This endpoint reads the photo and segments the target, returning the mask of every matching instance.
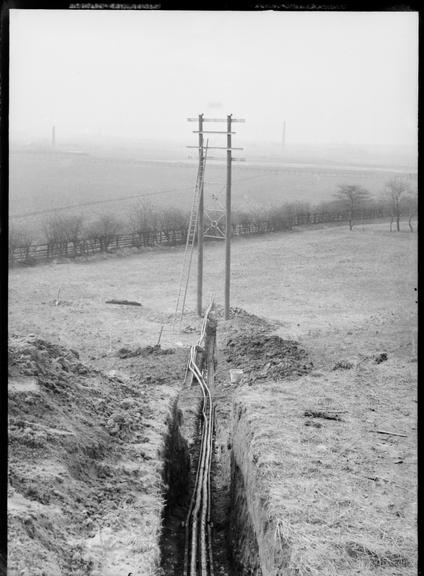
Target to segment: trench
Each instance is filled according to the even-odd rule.
[[[181,574],[183,570],[185,531],[183,523],[186,517],[190,498],[191,476],[191,465],[189,448],[187,440],[182,435],[180,429],[182,414],[176,401],[173,409],[165,445],[163,481],[165,488],[165,500],[162,518],[162,530],[160,544],[162,574],[167,575]]]
[[[211,474],[211,510],[212,534],[213,576],[262,576],[255,531],[250,518],[245,486],[245,480],[234,458],[231,435],[232,416],[231,411],[231,396],[217,392],[214,396],[214,418],[213,451]],[[160,545],[161,551],[161,572],[163,576],[185,576],[184,569],[185,521],[195,480],[200,448],[201,431],[200,426],[201,396],[198,384],[194,384],[190,387],[182,390],[174,406],[169,424],[169,430],[165,450],[164,480],[166,488]]]

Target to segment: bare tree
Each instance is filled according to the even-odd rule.
[[[294,219],[296,225],[301,225],[308,224],[311,210],[311,206],[309,202],[305,202],[297,201],[294,205]]]
[[[253,218],[252,213],[245,209],[241,208],[236,208],[236,209],[232,211],[232,223],[236,225],[247,226],[252,222]]]
[[[140,201],[139,203],[132,207],[129,220],[131,232],[138,236],[138,245],[145,244],[150,244],[149,240],[149,236],[155,234],[159,224],[159,217],[157,211],[151,202],[147,201]]]
[[[93,240],[98,241],[100,246],[100,251],[104,252],[107,251],[111,243],[115,238],[121,226],[121,222],[113,214],[103,213],[94,220],[86,230],[86,238]]]
[[[17,226],[13,224],[9,224],[9,260],[11,265],[13,266],[15,259],[15,251],[19,250],[23,251],[25,260],[29,260],[29,254],[30,248],[32,244],[32,239],[27,231],[22,228]]]
[[[66,243],[66,253],[70,242],[73,246],[73,252],[76,257],[77,251],[80,244],[82,238],[83,216],[80,214],[67,214],[69,215],[62,216],[60,224],[61,224],[63,238]]]
[[[68,244],[71,243],[73,244],[74,255],[76,255],[77,249],[81,238],[83,219],[82,215],[71,214],[63,215],[55,213],[43,222],[43,229],[49,252],[56,248],[60,254],[68,254]]]
[[[268,211],[267,218],[271,224],[274,230],[280,230],[291,229],[296,223],[297,209],[295,204],[290,203],[286,203],[279,206],[274,206],[269,208]]]
[[[55,250],[61,254],[65,252],[65,244],[67,243],[66,236],[62,223],[63,219],[61,215],[57,213],[54,213],[46,218],[42,223],[42,227],[47,245],[47,257],[51,256]]]
[[[405,194],[401,200],[402,208],[406,208],[405,209],[408,215],[408,225],[411,232],[413,232],[412,220],[417,213],[418,209],[418,200],[417,189],[410,188],[408,192]]]
[[[370,194],[365,188],[357,185],[352,185],[344,184],[338,186],[339,190],[335,194],[336,197],[347,211],[348,215],[349,229],[353,230],[353,220],[356,213],[365,200],[369,198]]]
[[[77,242],[80,240],[81,236],[83,221],[84,220],[82,215],[73,214],[71,215],[67,215],[62,218],[62,225],[64,229],[64,234],[66,238],[69,242]]]
[[[248,207],[248,211],[250,215],[250,225],[253,225],[258,232],[264,224],[264,223],[269,222],[269,218],[272,211],[272,207],[267,205],[251,202]]]
[[[410,183],[405,177],[401,176],[397,176],[389,180],[386,184],[386,190],[391,200],[391,221],[390,230],[392,230],[392,224],[394,217],[396,220],[396,226],[398,233],[400,230],[401,204],[401,200],[405,195],[411,191]]]
[[[173,241],[176,242],[176,237],[175,235],[177,230],[181,231],[183,238],[188,226],[189,220],[189,215],[176,207],[169,207],[161,210],[158,214],[158,223],[160,228],[165,235],[168,241],[172,241],[171,235],[173,235]]]

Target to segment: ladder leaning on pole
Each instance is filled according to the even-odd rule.
[[[179,288],[173,323],[173,330],[178,317],[181,323],[183,317],[190,274],[193,251],[196,233],[203,233],[203,231],[198,231],[199,206],[201,193],[204,183],[204,177],[207,155],[208,143],[206,143],[204,154],[201,155],[191,209],[183,262],[180,275]]]

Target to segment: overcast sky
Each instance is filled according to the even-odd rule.
[[[242,140],[281,141],[283,121],[287,121],[287,142],[299,143],[342,142],[350,144],[417,144],[418,16],[411,12],[250,12],[96,11],[10,10],[10,130],[29,138],[49,137],[54,123],[58,135],[103,134],[108,136],[190,140],[193,127],[185,119],[203,112],[208,116],[221,117],[229,113],[246,119],[246,125],[237,127]]]

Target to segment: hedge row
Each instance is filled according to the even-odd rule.
[[[87,256],[103,252],[109,252],[127,248],[135,248],[152,247],[160,245],[171,246],[185,244],[187,239],[187,217],[178,226],[167,229],[156,227],[153,220],[149,220],[149,225],[136,231],[118,233],[114,228],[114,220],[110,216],[108,223],[103,219],[103,227],[98,225],[96,231],[92,227],[90,233],[82,233],[81,222],[71,230],[70,222],[77,224],[72,218],[61,217],[58,221],[53,221],[57,229],[56,234],[52,233],[53,223],[50,223],[50,236],[47,242],[39,244],[34,243],[21,232],[21,238],[18,232],[11,230],[9,245],[9,265],[13,266],[18,263],[29,265],[58,258],[73,258]],[[292,229],[294,226],[347,221],[349,216],[348,211],[332,210],[312,212],[306,209],[288,210],[287,205],[284,210],[274,210],[263,219],[253,215],[236,212],[233,217],[232,232],[233,236],[260,234]],[[358,220],[373,219],[387,216],[387,209],[375,207],[361,209],[354,215]],[[218,235],[225,230],[218,222],[219,232],[212,224],[207,232],[208,236]]]

